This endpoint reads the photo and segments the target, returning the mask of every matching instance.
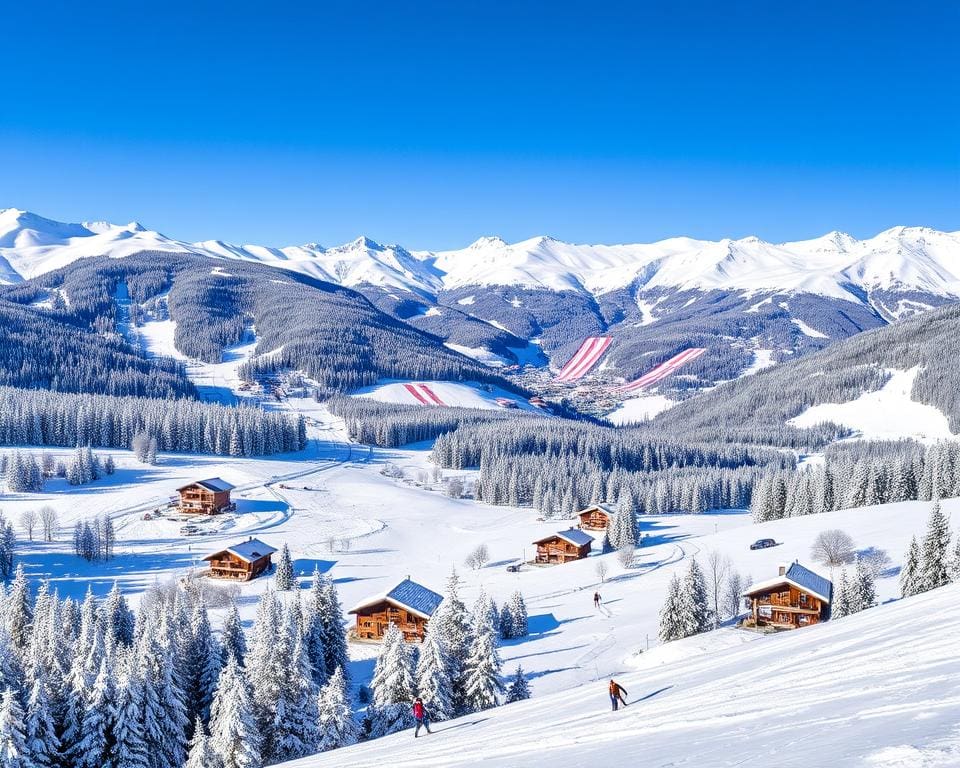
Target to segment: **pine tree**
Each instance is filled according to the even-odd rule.
[[[948,556],[950,533],[948,522],[946,517],[943,513],[939,502],[935,502],[928,519],[928,528],[922,545],[920,578],[919,582],[921,591],[927,591],[944,585],[949,582],[948,569]]]
[[[391,623],[384,635],[372,678],[373,701],[370,710],[371,725],[370,734],[375,737],[384,735],[411,727],[413,721],[409,705],[413,698],[414,683],[410,650],[404,641],[403,634],[395,624]]]
[[[24,732],[24,714],[14,691],[8,686],[0,697],[0,765],[4,768],[34,768],[35,763],[31,760]]]
[[[852,590],[846,569],[842,567],[839,579],[837,589],[835,590],[833,603],[831,609],[831,616],[836,619],[846,617],[854,612],[854,608]]]
[[[447,652],[451,685],[451,697],[454,714],[460,714],[466,711],[466,702],[464,672],[468,657],[470,632],[466,608],[459,596],[459,578],[454,568],[448,580],[446,595],[431,618],[430,625],[431,631],[436,632]]]
[[[518,701],[529,699],[530,695],[529,686],[521,666],[519,664],[508,688],[505,703],[512,703]]]
[[[856,612],[860,611],[873,607],[877,602],[876,592],[873,574],[861,558],[858,557],[856,561],[853,585],[853,594],[854,594],[853,605]]]
[[[686,636],[681,614],[683,607],[680,594],[681,586],[679,576],[674,572],[668,586],[666,597],[660,611],[659,638],[661,642],[669,642]]]
[[[109,761],[109,734],[113,727],[111,712],[111,707],[114,697],[114,690],[112,678],[108,670],[107,660],[103,659],[88,700],[85,705],[81,723],[79,738],[71,747],[72,765],[76,768],[101,768]]]
[[[466,704],[470,711],[478,711],[498,705],[498,698],[504,691],[501,675],[502,664],[497,648],[497,636],[495,624],[481,597],[479,609],[475,611],[469,653],[465,667],[465,686]]]
[[[449,661],[446,649],[438,633],[433,632],[429,627],[420,650],[416,673],[416,690],[423,700],[423,704],[433,721],[440,721],[448,719],[453,716],[453,705],[451,699],[451,684],[449,670]]]
[[[320,613],[321,630],[323,643],[323,653],[327,676],[332,675],[338,668],[342,668],[345,679],[349,682],[349,654],[343,622],[343,613],[336,587],[330,575],[325,574],[321,576],[322,596],[322,609]]]
[[[213,748],[210,738],[207,734],[202,721],[198,716],[194,725],[194,733],[189,748],[188,759],[182,768],[214,768],[218,762],[218,757]]]
[[[679,597],[680,613],[684,637],[707,631],[712,627],[710,616],[709,601],[705,578],[697,560],[694,556],[690,561],[682,586]]]
[[[347,698],[345,677],[342,670],[339,666],[318,694],[318,724],[319,728],[318,743],[320,751],[326,751],[355,743],[358,737],[358,730]]]
[[[276,567],[275,574],[275,588],[279,591],[288,591],[295,588],[295,583],[293,567],[290,551],[288,545],[284,543],[281,550]]]
[[[950,561],[950,565],[948,575],[952,583],[960,582],[960,533],[958,533]]]
[[[917,594],[921,591],[920,582],[920,548],[915,535],[911,540],[902,570],[900,574],[900,588],[902,597],[909,597]]]
[[[195,603],[191,617],[190,636],[187,651],[187,666],[186,695],[193,714],[205,722],[209,720],[210,708],[222,664],[221,659],[221,651],[212,633],[206,608],[199,599]]]
[[[234,602],[228,612],[223,625],[221,637],[221,653],[222,667],[226,664],[231,655],[242,667],[247,651],[246,642],[237,606]]]
[[[211,745],[223,768],[261,768],[260,745],[260,736],[253,713],[253,705],[247,683],[235,658],[231,655],[221,673],[211,710],[210,737]]]
[[[516,590],[512,595],[508,604],[512,618],[513,636],[511,637],[518,638],[526,637],[529,633],[528,626],[528,613],[522,593]]]
[[[122,650],[115,660],[120,669],[116,685],[116,699],[112,704],[112,751],[115,761],[115,768],[148,768],[150,764],[144,739],[144,731],[141,719],[144,713],[143,681],[140,672],[134,667],[135,659],[133,652],[128,650]]]
[[[51,768],[59,759],[60,745],[46,689],[47,679],[44,671],[41,666],[35,674],[27,702],[27,710],[24,726],[25,744],[34,766],[38,768]]]
[[[299,609],[294,607],[288,613],[285,629],[281,637],[282,647],[278,656],[279,672],[281,677],[271,730],[270,759],[276,763],[305,756],[316,751],[318,739],[317,724],[318,717],[317,702],[317,691],[299,629]]]

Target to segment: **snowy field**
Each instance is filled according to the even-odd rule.
[[[497,402],[498,397],[514,402],[519,410],[542,413],[540,410],[528,404],[524,398],[495,386],[472,383],[463,383],[444,381],[431,381],[421,382],[385,380],[374,385],[355,390],[353,396],[396,404],[464,407],[491,410],[504,410]]]
[[[586,688],[570,689],[435,725],[435,734],[414,741],[408,732],[286,764],[286,768],[365,767],[386,764],[397,767],[442,768],[478,765],[515,768],[552,764],[572,768],[627,766],[646,768],[769,766],[777,768],[953,768],[960,764],[960,666],[957,662],[956,638],[960,632],[959,584],[817,626],[740,643],[728,629],[676,642],[645,654],[637,670],[616,678],[629,693],[629,707],[610,713],[604,681]]]

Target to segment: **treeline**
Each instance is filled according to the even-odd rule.
[[[802,467],[798,470],[773,470],[763,473],[755,489],[751,508],[756,522],[813,514],[842,509],[913,500],[928,500],[960,496],[960,445],[955,442],[943,442],[926,447],[910,441],[894,442],[856,443],[828,450],[822,465]]]
[[[344,419],[350,437],[358,442],[385,447],[397,447],[434,438],[456,429],[462,425],[495,421],[500,422],[515,418],[536,419],[535,415],[527,416],[516,411],[510,412],[467,408],[433,407],[384,403],[366,398],[336,397],[328,401],[328,406],[332,414]]]
[[[188,400],[171,400],[66,394],[36,390],[0,388],[0,445],[81,446],[130,449],[135,436],[144,434],[156,439],[158,448],[167,451],[243,456],[256,456],[301,450],[306,444],[305,426],[302,417],[293,420],[284,415],[249,407],[229,407]]]
[[[546,420],[514,420],[506,422],[464,424],[437,437],[431,457],[439,466],[456,469],[480,466],[474,496],[489,503],[536,507],[546,517],[566,518],[590,503],[620,503],[628,494],[641,515],[682,511],[701,512],[711,508],[732,508],[749,506],[755,481],[765,467],[785,471],[796,465],[793,456],[767,449],[727,445],[689,444],[658,439],[641,430],[608,428]]]

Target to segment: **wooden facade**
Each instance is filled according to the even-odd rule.
[[[402,632],[405,642],[423,642],[429,620],[443,599],[441,595],[413,581],[409,577],[385,594],[367,599],[348,611],[356,616],[355,625],[351,633],[354,639],[365,641],[380,641],[392,623]]]
[[[185,513],[214,515],[235,509],[235,505],[231,501],[231,492],[233,486],[217,478],[199,481],[177,489],[179,497],[178,504],[178,511]]]
[[[276,549],[256,539],[251,539],[243,543],[208,555],[203,559],[209,563],[208,575],[214,578],[242,581],[248,581],[270,570],[272,566],[272,555]]]
[[[605,530],[609,527],[612,517],[612,512],[601,505],[593,505],[583,510],[578,513],[579,527],[585,530]]]
[[[830,581],[795,563],[788,569],[781,567],[777,577],[752,587],[744,593],[749,602],[752,622],[757,627],[767,626],[779,629],[794,629],[819,623],[829,617],[832,588]]]
[[[579,531],[572,530],[557,533],[534,542],[537,548],[535,562],[541,564],[560,564],[584,558],[588,556],[591,550],[592,538]]]

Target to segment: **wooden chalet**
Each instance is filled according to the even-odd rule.
[[[269,570],[272,565],[271,555],[278,550],[257,539],[251,538],[246,541],[211,554],[203,558],[209,565],[209,575],[215,578],[230,579],[242,581],[248,581]]]
[[[588,507],[577,513],[580,528],[586,530],[595,530],[602,531],[608,528],[612,520],[614,513],[603,505],[596,504]]]
[[[374,641],[381,640],[391,623],[400,628],[406,642],[423,642],[428,621],[443,600],[441,595],[413,581],[408,577],[386,593],[364,600],[348,612],[357,616],[353,634],[356,639]]]
[[[217,514],[235,509],[235,505],[231,501],[230,495],[235,486],[219,478],[211,478],[205,480],[197,481],[177,489],[179,495],[178,510],[184,513],[207,514]]]
[[[752,622],[757,626],[767,626],[784,629],[792,629],[819,623],[828,618],[832,596],[832,582],[795,562],[788,567],[780,566],[778,576],[753,585],[743,595],[750,601]]]
[[[546,564],[559,564],[588,557],[594,538],[578,529],[570,529],[561,531],[534,542],[537,547],[535,562]]]

